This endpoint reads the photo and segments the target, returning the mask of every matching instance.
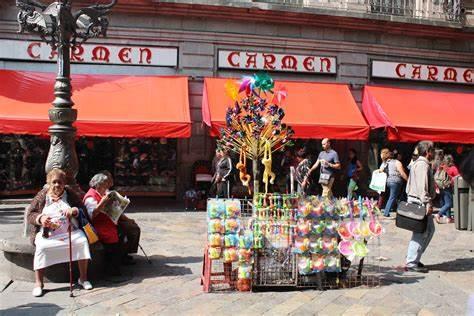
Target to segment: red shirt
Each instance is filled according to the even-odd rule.
[[[119,240],[117,227],[114,223],[109,216],[99,211],[98,215],[92,218],[92,224],[98,235],[101,242],[108,244],[113,243],[117,243]],[[88,192],[84,195],[83,201],[90,197],[94,199],[98,204],[103,197],[94,189],[90,188]]]

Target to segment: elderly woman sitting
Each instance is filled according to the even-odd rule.
[[[101,173],[100,173],[93,176],[89,183],[90,188],[84,197],[83,200],[94,227],[105,249],[106,273],[115,276],[120,275],[120,263],[122,255],[121,245],[119,240],[118,227],[107,214],[103,212],[105,207],[110,200],[108,195],[106,193],[110,184],[108,177]]]
[[[78,282],[84,289],[89,290],[93,287],[87,279],[88,260],[91,258],[90,254],[88,241],[84,233],[78,227],[76,218],[79,212],[78,208],[84,207],[79,197],[73,192],[65,187],[66,183],[66,173],[60,169],[53,169],[47,175],[47,181],[48,187],[39,192],[34,198],[27,210],[27,220],[31,224],[30,233],[30,238],[32,242],[36,247],[34,256],[35,286],[32,292],[33,296],[37,297],[42,295],[44,285],[43,281],[44,269],[49,266],[60,263],[69,262],[69,242],[68,229],[69,223],[68,218],[71,218],[71,226],[72,261],[78,261],[80,276]]]

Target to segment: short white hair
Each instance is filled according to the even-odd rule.
[[[102,184],[107,183],[108,179],[108,178],[105,174],[101,173],[98,173],[92,177],[89,183],[89,186],[95,189],[97,189],[98,186]]]

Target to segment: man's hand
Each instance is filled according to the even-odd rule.
[[[223,180],[221,176],[219,175],[217,175],[216,180],[216,182],[221,182]]]

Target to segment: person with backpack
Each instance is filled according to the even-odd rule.
[[[454,164],[453,157],[452,155],[446,155],[442,163],[436,172],[434,177],[436,186],[439,190],[442,205],[440,209],[438,214],[436,214],[435,219],[438,224],[449,223],[455,222],[450,215],[450,211],[453,206],[453,199],[454,177],[458,176],[459,172],[457,168]]]

